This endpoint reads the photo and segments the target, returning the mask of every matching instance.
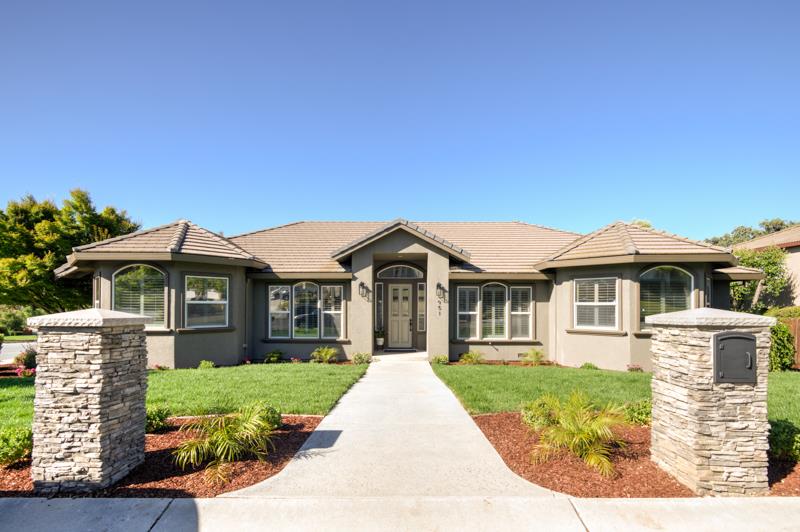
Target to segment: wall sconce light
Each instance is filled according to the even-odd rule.
[[[446,300],[447,291],[445,287],[439,282],[438,281],[436,287],[436,291],[437,297],[441,300]]]
[[[359,295],[364,298],[368,297],[369,291],[369,289],[365,282],[361,281],[359,284]]]

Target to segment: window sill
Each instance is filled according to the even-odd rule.
[[[651,338],[654,332],[650,331],[635,331],[633,334],[634,337],[639,338]]]
[[[168,335],[174,333],[173,329],[167,328],[145,328],[145,335],[150,336]]]
[[[484,339],[465,339],[451,338],[449,343],[457,344],[493,345],[495,344],[506,345],[522,345],[541,344],[540,340],[535,338],[531,339],[516,339],[512,340],[500,339],[494,339],[490,340]]]
[[[179,328],[175,330],[179,334],[211,333],[228,332],[232,332],[237,329],[234,327],[207,327],[203,328]]]
[[[569,334],[597,335],[602,336],[612,336],[623,337],[629,334],[625,331],[614,330],[596,329],[586,329],[574,328],[572,329],[566,329],[566,333]]]
[[[313,338],[294,339],[292,338],[263,338],[260,342],[267,344],[289,343],[292,344],[325,344],[346,345],[352,342],[348,339]]]

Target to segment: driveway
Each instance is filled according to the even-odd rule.
[[[35,342],[23,342],[5,343],[5,341],[0,349],[0,364],[4,364],[12,362],[15,356],[23,351],[27,346],[31,345],[35,346]]]

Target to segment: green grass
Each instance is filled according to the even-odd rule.
[[[488,365],[468,366],[451,365],[447,366],[433,365],[433,370],[454,392],[468,411],[473,414],[514,411],[519,411],[522,405],[546,392],[551,392],[565,399],[573,389],[583,390],[598,403],[612,402],[618,404],[650,398],[650,374],[599,370],[585,370],[543,366],[533,367]],[[768,415],[770,420],[786,419],[800,428],[800,372],[773,372],[769,374]]]
[[[168,406],[172,415],[197,415],[230,412],[248,403],[258,400],[263,400],[278,408],[285,414],[327,414],[340,398],[366,371],[368,365],[278,364],[259,364],[201,370],[191,369],[150,372],[148,382],[147,405]],[[34,391],[32,378],[26,379],[0,379],[0,428],[7,426],[29,426],[32,420]]]
[[[38,339],[36,335],[10,335],[4,337],[3,341],[4,343],[27,342],[34,342]]]

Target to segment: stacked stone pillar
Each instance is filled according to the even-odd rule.
[[[107,487],[119,480],[144,460],[145,426],[146,419],[145,398],[147,385],[145,324],[147,317],[101,309],[90,309],[81,311],[35,317],[28,320],[28,325],[38,331],[33,432],[32,473],[35,490],[42,495],[60,492],[86,492]]]
[[[768,492],[768,457],[767,381],[769,366],[770,328],[775,322],[774,318],[706,308],[646,317],[646,321],[653,329],[651,352],[653,362],[651,455],[654,462],[698,494],[721,496],[762,495]],[[756,338],[756,384],[715,383],[712,338],[715,333],[732,330],[753,334]]]

